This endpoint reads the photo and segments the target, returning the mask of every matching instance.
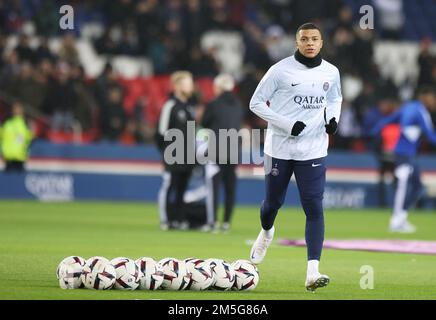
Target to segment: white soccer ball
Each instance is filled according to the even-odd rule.
[[[158,262],[158,263],[162,269],[164,275],[164,279],[161,288],[168,290],[184,290],[189,284],[191,279],[189,274],[187,273],[186,264],[184,261],[180,261],[174,258],[164,258]]]
[[[186,264],[187,272],[191,275],[191,279],[190,283],[186,289],[188,289],[196,291],[200,291],[208,289],[212,285],[213,281],[213,274],[209,263],[204,260],[198,259],[190,259]]]
[[[234,269],[232,265],[226,262],[221,259],[208,259],[207,261],[209,264],[213,274],[213,282],[210,288],[215,290],[226,291],[231,289],[234,284],[236,276]]]
[[[148,257],[144,257],[136,260],[135,262],[138,266],[142,276],[140,280],[139,289],[142,290],[156,290],[160,288],[162,284],[164,279],[164,275],[163,271],[161,267],[154,259]]]
[[[124,257],[119,257],[111,260],[110,263],[115,269],[116,275],[116,279],[115,283],[114,288],[120,290],[134,290],[138,288],[142,275],[139,269],[134,260]]]
[[[59,264],[57,268],[56,274],[59,284],[62,289],[76,289],[84,286],[83,285],[81,278],[82,271],[85,264],[85,259],[79,256],[70,256],[63,259]]]
[[[116,279],[116,273],[114,268],[109,262],[109,260],[103,257],[97,257],[89,258],[86,262],[82,272],[81,279],[85,287],[91,289],[102,290],[106,290],[110,289],[114,286]]]
[[[254,290],[259,282],[259,273],[256,265],[246,260],[236,260],[232,265],[234,269],[236,277],[234,284],[232,288],[234,290]]]

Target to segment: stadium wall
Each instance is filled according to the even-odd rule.
[[[162,165],[158,151],[152,146],[125,146],[109,144],[87,145],[66,145],[37,141],[32,146],[26,174],[10,174],[0,173],[0,199],[37,199],[43,201],[64,201],[83,200],[140,201],[156,202],[161,182]],[[358,208],[379,206],[379,196],[381,192],[378,183],[377,162],[374,155],[343,152],[331,152],[327,159],[328,173],[324,203],[326,208]],[[260,205],[264,192],[263,168],[255,165],[241,165],[238,170],[237,204]],[[422,156],[420,162],[428,195],[421,204],[425,207],[434,208],[436,195],[436,174],[434,157]],[[201,171],[199,168],[192,179],[188,198],[199,199],[207,192],[202,179]],[[294,181],[292,181],[287,195],[286,204],[292,206],[299,206],[298,192]],[[384,188],[388,206],[393,201],[393,183],[388,183]]]

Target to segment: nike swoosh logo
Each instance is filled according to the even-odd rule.
[[[323,165],[321,164],[314,164],[313,162],[312,167],[318,167]]]
[[[292,87],[300,85],[300,83],[294,84],[293,82],[291,85]]]

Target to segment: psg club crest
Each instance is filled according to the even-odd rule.
[[[273,168],[271,171],[271,175],[274,176],[278,176],[279,174],[279,170],[277,168]]]
[[[329,88],[329,83],[327,82],[325,82],[323,86],[324,91],[327,91]]]

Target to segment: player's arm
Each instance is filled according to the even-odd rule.
[[[286,132],[290,134],[295,122],[273,111],[267,104],[272,98],[278,87],[277,74],[277,70],[272,66],[262,79],[258,85],[251,99],[250,104],[250,110],[258,116],[269,123],[280,128]]]
[[[341,109],[343,98],[342,99],[341,85],[340,74],[338,70],[336,70],[335,80],[334,80],[330,89],[327,93],[327,107],[325,110],[325,114],[326,132],[329,134],[335,134],[338,128],[338,123],[340,119]]]
[[[434,145],[436,145],[436,135],[430,115],[426,110],[421,110],[419,114],[419,119],[421,128],[422,128],[425,135],[430,142]]]
[[[201,126],[204,128],[210,128],[210,127],[212,123],[212,112],[213,104],[210,103],[206,105],[202,118],[201,122]]]
[[[175,115],[174,113],[176,109],[174,105],[174,101],[169,100],[163,107],[161,111],[155,137],[156,143],[160,151],[164,151],[168,144],[165,140],[165,135],[168,130],[175,127],[175,120],[174,122]]]
[[[374,137],[375,136],[379,135],[385,126],[392,123],[399,123],[401,117],[402,111],[401,109],[392,114],[380,120],[373,128],[370,132],[369,135]]]

